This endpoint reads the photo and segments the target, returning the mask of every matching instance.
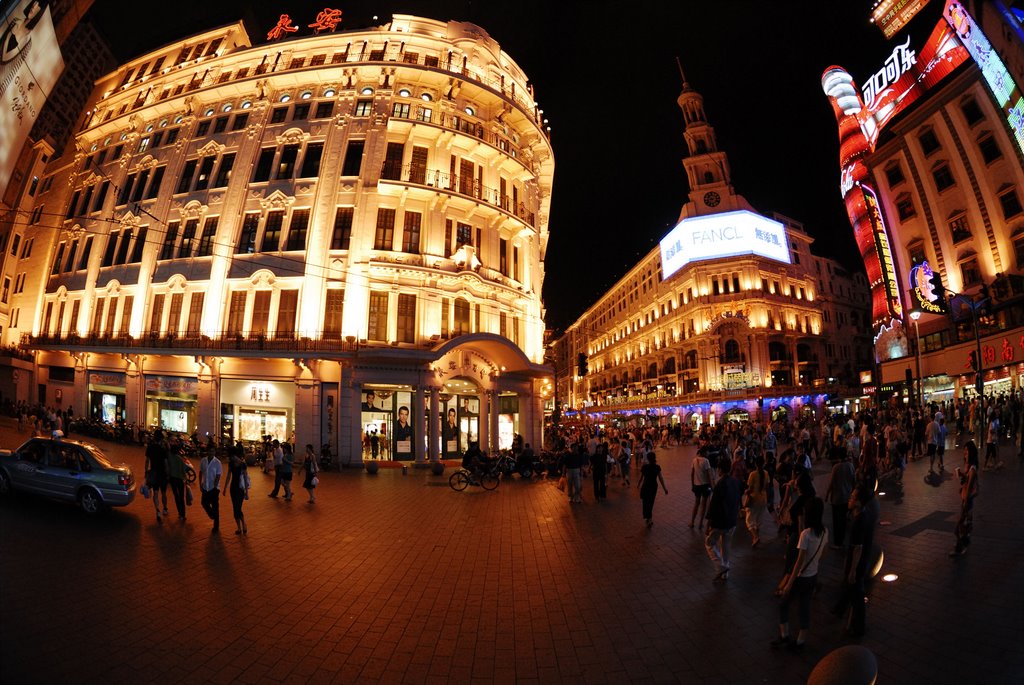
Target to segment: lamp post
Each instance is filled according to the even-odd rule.
[[[921,353],[920,346],[919,321],[922,312],[914,308],[909,314],[914,323],[915,334],[916,367],[917,389],[916,397],[918,405],[922,412],[924,408],[923,397],[923,379],[921,375]]]

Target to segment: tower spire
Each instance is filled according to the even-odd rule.
[[[684,91],[688,86],[687,82],[680,58],[677,55],[675,58],[679,71],[681,78]]]

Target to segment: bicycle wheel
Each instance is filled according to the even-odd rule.
[[[449,478],[449,484],[452,489],[458,491],[465,490],[469,484],[469,478],[465,471],[457,471]]]
[[[500,480],[499,476],[494,473],[487,473],[481,477],[481,485],[486,490],[493,490],[498,487]]]

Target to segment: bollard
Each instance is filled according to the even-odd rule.
[[[404,465],[403,463],[402,468],[402,475],[405,476],[408,474],[408,465]]]

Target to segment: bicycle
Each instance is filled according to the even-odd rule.
[[[452,489],[456,491],[463,491],[470,485],[475,485],[480,486],[489,491],[496,489],[500,483],[500,479],[497,473],[494,469],[487,470],[476,476],[466,469],[458,469],[449,479],[449,484]]]

